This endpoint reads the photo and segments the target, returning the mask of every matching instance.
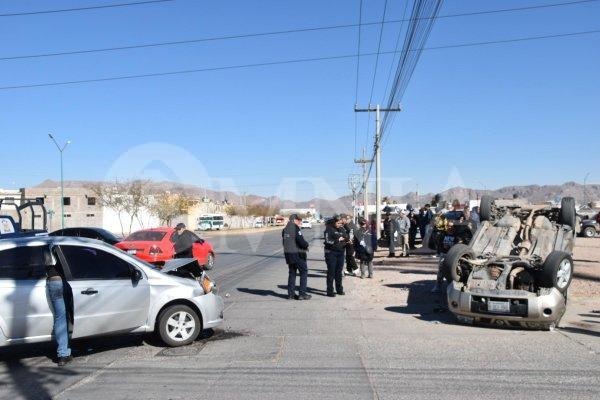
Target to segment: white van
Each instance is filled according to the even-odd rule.
[[[202,231],[213,230],[220,230],[224,228],[224,216],[221,214],[202,214],[197,218],[198,226],[198,230]]]

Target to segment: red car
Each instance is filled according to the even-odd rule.
[[[116,244],[115,246],[141,259],[150,263],[160,265],[174,257],[174,245],[172,238],[175,232],[174,228],[163,227],[137,231],[130,235],[124,240]],[[192,233],[191,234],[197,239],[193,245],[193,255],[204,268],[208,270],[212,269],[214,265],[215,254],[211,244]]]

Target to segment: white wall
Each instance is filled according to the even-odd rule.
[[[124,234],[127,235],[132,232],[142,229],[152,228],[161,226],[158,218],[150,214],[147,209],[144,208],[139,211],[139,218],[134,218],[131,228],[131,232],[129,231],[130,215],[126,213],[121,213],[121,219],[123,226]],[[117,212],[110,208],[104,207],[103,210],[103,222],[102,226],[103,228],[120,235],[122,231]]]

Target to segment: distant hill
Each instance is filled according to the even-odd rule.
[[[351,196],[345,196],[335,199],[329,199],[315,198],[308,201],[292,201],[273,196],[267,197],[251,194],[243,196],[230,191],[216,191],[189,184],[183,184],[175,182],[162,181],[150,183],[149,190],[154,193],[168,191],[175,193],[184,193],[191,196],[205,196],[215,201],[222,201],[227,200],[230,204],[263,205],[270,205],[277,208],[307,208],[313,206],[321,211],[325,215],[348,211],[351,206]],[[512,198],[514,194],[534,202],[540,202],[557,199],[567,196],[574,197],[578,203],[582,203],[584,196],[583,185],[575,182],[568,182],[561,185],[544,185],[508,186],[493,190],[485,190],[456,187],[440,192],[443,200],[450,201],[455,198],[460,200],[475,199],[486,193],[497,198]],[[430,202],[435,193],[420,194],[418,200],[416,193],[411,192],[400,196],[389,196],[392,201],[397,203],[424,204]],[[600,184],[587,184],[586,189],[588,201],[600,201]],[[91,185],[98,182],[88,181],[65,181],[65,187],[79,187]],[[61,183],[51,180],[46,180],[35,186],[37,188],[57,188]],[[374,202],[375,196],[371,193],[369,201]]]

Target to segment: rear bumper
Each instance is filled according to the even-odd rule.
[[[548,329],[556,325],[563,315],[566,309],[566,299],[556,288],[546,289],[540,295],[522,290],[479,290],[475,292],[463,290],[463,284],[453,281],[447,288],[448,304],[449,310],[456,315],[461,322],[488,324],[503,327],[513,327],[537,329]],[[489,300],[503,302],[509,301],[511,311],[505,312],[496,312],[488,311]]]

